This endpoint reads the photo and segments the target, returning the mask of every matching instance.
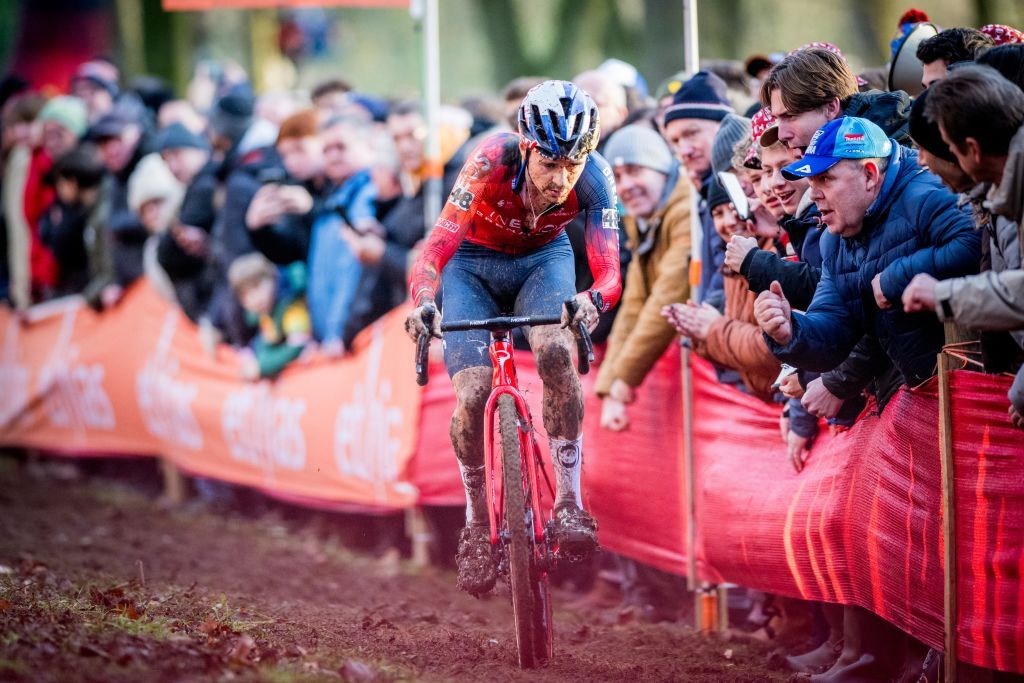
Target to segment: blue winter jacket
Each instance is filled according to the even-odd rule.
[[[974,229],[970,215],[957,207],[957,197],[942,186],[938,178],[918,167],[916,152],[894,144],[881,191],[865,215],[861,232],[847,239],[831,233],[823,234],[820,243],[823,261],[822,277],[806,314],[793,312],[793,338],[783,347],[766,336],[768,346],[780,360],[806,370],[825,372],[842,363],[864,333],[873,334],[911,387],[933,376],[937,355],[944,342],[943,326],[932,312],[904,313],[901,304],[902,292],[915,274],[928,273],[940,280],[978,272],[981,255],[980,233]],[[876,306],[871,282],[881,272],[881,287],[892,308],[881,310]]]

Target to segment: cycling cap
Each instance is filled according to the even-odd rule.
[[[600,135],[600,125],[597,107],[590,95],[570,82],[558,80],[548,80],[530,89],[519,108],[518,119],[519,132],[531,145],[544,155],[553,159],[568,158],[574,160],[583,159],[596,148]]]

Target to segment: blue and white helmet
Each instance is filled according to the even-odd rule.
[[[600,135],[599,110],[590,95],[570,82],[558,80],[548,80],[529,90],[519,109],[518,118],[519,133],[540,153],[552,159],[567,158],[580,161],[596,148]]]

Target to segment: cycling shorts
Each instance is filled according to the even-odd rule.
[[[559,315],[565,300],[575,295],[575,265],[573,251],[567,234],[563,231],[556,239],[531,252],[513,255],[500,252],[466,241],[462,243],[443,270],[441,279],[442,295],[441,302],[443,320],[476,320],[504,315],[526,316]],[[464,369],[472,367],[492,367],[488,350],[490,338],[488,331],[445,332],[443,345],[446,367],[450,377]]]

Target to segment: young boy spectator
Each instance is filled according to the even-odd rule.
[[[237,258],[231,265],[228,272],[229,283],[252,324],[258,326],[259,332],[248,347],[241,352],[241,377],[248,381],[275,377],[289,364],[299,357],[311,337],[311,325],[305,301],[305,266],[300,261],[279,269],[261,254],[252,253]]]

